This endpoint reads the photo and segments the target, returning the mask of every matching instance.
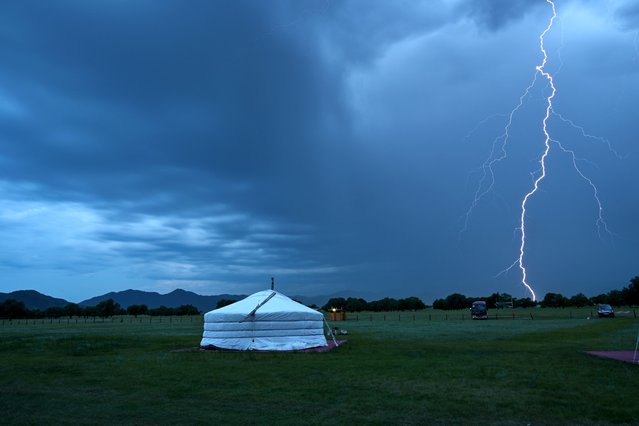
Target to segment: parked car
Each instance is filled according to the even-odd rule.
[[[470,310],[472,319],[488,319],[486,302],[484,301],[476,301],[472,303]]]
[[[597,310],[599,318],[606,317],[614,318],[615,316],[613,308],[608,304],[599,304],[598,306],[598,310]]]

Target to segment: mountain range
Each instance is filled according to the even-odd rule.
[[[183,305],[192,305],[198,308],[202,312],[207,312],[216,308],[218,301],[222,299],[233,300],[245,299],[246,295],[233,295],[229,294],[211,295],[202,295],[189,291],[178,289],[166,294],[129,289],[124,291],[116,292],[111,292],[79,302],[79,305],[84,307],[89,306],[94,306],[103,301],[111,299],[125,308],[131,305],[147,305],[150,309],[162,306],[171,307],[177,307]]]
[[[246,295],[221,294],[217,295],[202,295],[189,291],[178,289],[166,294],[129,289],[117,292],[111,292],[82,301],[78,304],[83,307],[94,306],[103,301],[112,299],[122,307],[126,309],[129,305],[145,305],[150,309],[162,306],[171,307],[177,307],[183,305],[192,305],[202,312],[207,312],[216,308],[218,301],[222,299],[233,300],[243,299]],[[52,307],[63,307],[72,302],[46,295],[33,290],[19,290],[8,293],[0,293],[0,303],[7,299],[14,299],[24,303],[27,309],[38,309],[42,310]],[[329,295],[311,296],[292,296],[291,298],[307,305],[323,306],[330,298],[339,297],[351,297],[352,293],[345,291]]]
[[[4,293],[0,292],[0,303],[7,299],[13,299],[24,303],[25,307],[29,309],[38,309],[43,310],[52,307],[63,307],[70,303],[66,300],[45,295],[34,290],[19,290],[8,293]]]

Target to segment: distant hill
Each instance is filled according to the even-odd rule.
[[[218,301],[222,299],[233,300],[243,299],[246,295],[221,294],[217,295],[200,295],[190,291],[178,289],[166,294],[129,289],[124,291],[112,292],[85,300],[78,304],[83,307],[94,306],[105,300],[112,299],[122,307],[126,309],[129,305],[146,305],[150,308],[156,308],[161,306],[176,307],[189,304],[195,306],[202,312],[207,312],[216,308]],[[34,290],[22,290],[9,293],[0,293],[0,303],[7,299],[13,299],[23,302],[26,308],[43,310],[52,307],[63,307],[70,303],[66,300],[45,295]],[[383,298],[381,296],[370,293],[343,291],[328,295],[312,296],[292,296],[291,298],[307,305],[315,304],[321,308],[329,299],[339,297],[361,297],[369,301]]]
[[[189,304],[194,306],[204,313],[216,308],[218,301],[222,299],[239,300],[247,296],[245,295],[234,295],[226,294],[205,296],[181,289],[177,289],[167,294],[162,294],[155,292],[149,292],[129,289],[124,291],[116,292],[111,292],[79,302],[79,306],[94,306],[103,301],[111,299],[125,308],[131,305],[146,305],[150,308],[156,308],[161,306],[172,307],[176,307]]]
[[[61,298],[56,298],[42,294],[34,290],[20,290],[8,293],[0,293],[0,303],[4,302],[7,299],[13,299],[24,303],[26,308],[32,310],[37,309],[44,310],[50,307],[63,307],[71,303]]]

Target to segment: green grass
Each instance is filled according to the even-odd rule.
[[[429,311],[412,314],[387,313],[363,314],[332,325],[349,330],[348,344],[328,353],[230,353],[174,352],[178,349],[198,346],[202,327],[200,320],[131,323],[127,317],[104,323],[48,323],[0,325],[0,418],[3,424],[191,424],[195,423],[276,424],[636,424],[639,417],[639,366],[587,356],[582,351],[634,349],[639,323],[633,316],[608,320],[586,320],[586,310],[573,311],[573,320],[548,310],[531,310],[537,319],[472,321],[459,319],[428,318]]]

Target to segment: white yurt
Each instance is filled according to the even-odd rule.
[[[324,322],[323,314],[297,302],[273,290],[265,290],[253,294],[230,305],[210,311],[204,315],[204,331],[200,346],[234,350],[297,350],[327,346],[323,328]]]

